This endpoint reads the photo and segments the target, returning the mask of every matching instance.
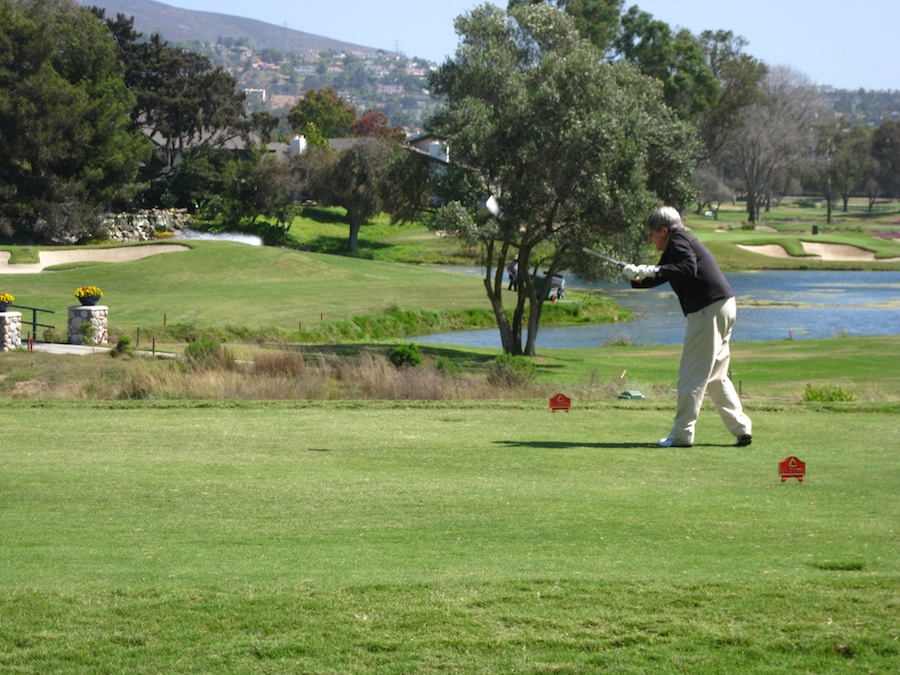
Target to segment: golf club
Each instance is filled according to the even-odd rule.
[[[550,237],[558,241],[562,244],[580,251],[583,253],[596,257],[621,268],[626,267],[628,263],[623,262],[604,255],[586,247],[552,235],[547,235],[549,239]]]
[[[564,245],[575,249],[589,255],[596,257],[621,268],[627,267],[627,263],[615,259],[604,255],[596,251],[554,235],[551,233],[543,235],[547,238],[553,239]],[[478,211],[479,216],[486,219],[489,215],[495,218],[501,218],[502,214],[497,201],[493,195],[490,195],[480,202]]]

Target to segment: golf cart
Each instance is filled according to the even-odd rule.
[[[547,278],[545,272],[538,272],[534,277],[534,282],[535,290],[538,296],[547,293],[546,298],[552,302],[556,302],[564,297],[566,288],[566,282],[564,276],[560,273],[554,274],[549,284],[549,291],[544,291]]]

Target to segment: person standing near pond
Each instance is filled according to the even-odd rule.
[[[509,278],[508,290],[517,290],[518,264],[518,255],[516,255],[507,266],[508,280]]]
[[[730,341],[736,316],[736,305],[733,291],[710,251],[685,229],[681,216],[675,208],[666,206],[658,209],[648,218],[647,225],[651,241],[662,254],[658,265],[628,265],[622,270],[634,288],[644,289],[670,283],[677,296],[687,321],[678,377],[676,414],[670,434],[657,442],[660,447],[691,447],[694,442],[696,422],[699,416],[704,395],[708,392],[726,427],[735,436],[737,447],[749,446],[752,441],[752,422],[743,411],[741,401],[728,375],[730,359]]]

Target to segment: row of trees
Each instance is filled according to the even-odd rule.
[[[808,165],[809,182],[815,186],[826,202],[828,223],[832,223],[832,214],[836,204],[840,203],[843,211],[847,212],[850,196],[858,195],[867,197],[870,211],[878,198],[884,195],[900,198],[900,123],[888,119],[876,129],[866,126],[827,129],[819,136],[814,156]]]
[[[877,196],[898,196],[894,135],[894,122],[887,122],[874,132],[871,128],[845,127],[808,78],[785,67],[772,69],[745,52],[747,42],[729,31],[705,31],[696,37],[686,30],[677,31],[634,6],[623,12],[623,0],[510,0],[509,7],[550,3],[573,17],[581,35],[597,46],[609,60],[633,63],[645,74],[661,81],[665,100],[680,117],[695,124],[704,146],[693,181],[699,210],[733,198],[736,192],[745,195],[749,222],[758,222],[760,209],[791,184],[822,193],[830,207],[838,194],[846,206],[850,194],[865,194],[872,204]]]
[[[43,241],[77,241],[90,236],[97,211],[140,204],[199,208],[205,216],[232,223],[264,217],[287,224],[298,195],[347,208],[350,251],[356,250],[359,228],[372,214],[388,210],[396,222],[425,217],[433,227],[457,235],[479,248],[486,273],[484,283],[507,352],[533,354],[547,291],[529,274],[522,274],[510,317],[504,305],[502,274],[508,260],[517,254],[521,271],[573,269],[586,278],[614,271],[573,251],[566,239],[618,257],[637,259],[645,249],[642,222],[660,201],[684,208],[695,199],[701,207],[739,189],[747,195],[748,220],[758,220],[761,205],[804,166],[806,180],[816,180],[827,198],[866,189],[897,190],[897,127],[887,122],[873,134],[840,131],[805,77],[783,68],[773,70],[744,52],[745,42],[729,32],[678,33],[635,6],[623,13],[623,0],[511,0],[506,11],[487,3],[456,19],[459,48],[431,77],[430,88],[445,103],[429,126],[452,150],[450,165],[401,148],[402,131],[379,112],[357,111],[329,89],[308,92],[291,110],[287,121],[307,139],[308,151],[281,163],[262,146],[278,122],[266,113],[247,115],[234,78],[201,56],[135,33],[132,20],[78,7],[70,0],[0,0],[0,233]],[[501,217],[487,217],[476,205],[490,194],[500,203]],[[357,139],[338,151],[326,140],[346,135]]]
[[[231,74],[213,66],[204,56],[170,46],[155,35],[146,40],[133,30],[133,20],[122,16],[107,20],[102,9],[86,9],[69,0],[0,0],[0,235],[49,243],[82,241],[94,235],[100,211],[140,205],[187,205],[198,189],[209,187],[198,168],[205,163],[221,167],[224,158],[235,156],[233,151],[223,154],[224,149],[241,145],[253,155],[252,139],[264,139],[278,121],[267,113],[244,115],[243,96]]]
[[[386,116],[376,111],[357,112],[331,89],[311,92],[294,107],[289,120],[316,150],[297,163],[279,163],[264,146],[280,121],[266,112],[245,113],[244,96],[233,76],[197,53],[170,46],[157,35],[146,38],[134,30],[132,17],[107,18],[103,9],[86,9],[69,0],[0,0],[0,236],[42,243],[75,243],[99,235],[100,212],[145,207],[180,207],[200,211],[204,218],[233,223],[265,217],[282,224],[263,234],[277,235],[289,220],[297,193],[347,207],[351,226],[351,249],[355,250],[358,227],[381,206],[381,201],[359,197],[364,185],[404,137],[403,128],[389,126]],[[347,135],[380,139],[349,150],[339,159],[325,139]]]
[[[105,205],[132,197],[137,167],[151,156],[149,141],[132,125],[130,115],[137,101],[123,79],[112,36],[96,17],[71,3],[0,1],[0,207],[0,234],[10,236],[21,232],[40,240],[55,240],[74,224],[74,239],[90,220],[90,214]]]

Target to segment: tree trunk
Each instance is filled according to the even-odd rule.
[[[492,265],[494,253],[494,243],[490,242],[485,249],[485,274],[483,282],[494,313],[500,336],[502,348],[505,354],[521,355],[521,332],[516,332],[515,323],[511,325],[506,314],[502,298],[503,288],[503,275],[509,250],[509,244],[504,244],[501,248],[497,266],[492,275]],[[520,281],[518,298],[521,305],[522,300],[521,281]]]
[[[538,299],[531,304],[531,310],[529,314],[528,327],[528,335],[524,352],[528,356],[534,356],[536,353],[536,341],[538,334],[540,322],[540,317],[544,300]]]
[[[748,190],[747,195],[747,201],[748,223],[754,224],[757,220],[757,214],[756,210],[757,206],[757,197],[755,191]]]
[[[358,250],[358,236],[362,223],[360,222],[356,222],[356,218],[350,218],[350,225],[348,247],[348,251],[355,254]]]
[[[495,293],[492,284],[490,277],[486,276],[484,279],[484,283],[496,320],[501,340],[501,345],[504,353],[509,354],[517,355],[521,353],[520,342],[514,339],[513,334],[513,329],[508,320],[505,312],[502,300],[499,293]]]

